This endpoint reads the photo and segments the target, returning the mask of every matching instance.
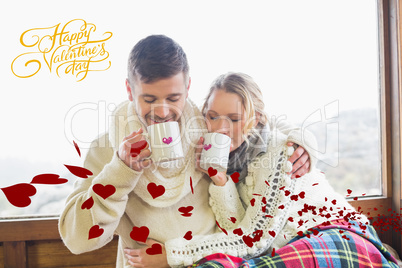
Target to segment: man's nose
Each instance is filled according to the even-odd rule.
[[[166,105],[158,105],[158,106],[154,108],[154,112],[156,116],[162,119],[166,118],[169,115],[170,111],[169,107]]]

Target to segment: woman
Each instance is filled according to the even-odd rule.
[[[188,265],[206,256],[194,266],[204,266],[225,267],[226,260],[221,260],[222,256],[234,265],[247,267],[290,266],[319,267],[323,266],[336,267],[373,266],[377,265],[393,267],[397,267],[396,262],[382,246],[375,232],[366,217],[351,207],[344,197],[335,192],[325,179],[325,175],[313,166],[310,173],[296,179],[291,179],[288,173],[293,167],[287,159],[293,152],[293,148],[285,145],[294,136],[296,142],[302,136],[308,145],[308,133],[290,132],[287,137],[274,129],[268,130],[267,117],[264,111],[261,92],[251,77],[240,73],[228,73],[217,78],[212,87],[202,111],[206,118],[209,131],[227,134],[232,138],[234,150],[230,155],[228,174],[233,178],[220,173],[212,177],[213,183],[210,187],[210,203],[217,218],[217,224],[222,232],[207,236],[195,236],[190,241],[180,238],[169,241],[165,244],[169,265]],[[227,254],[213,254],[218,252]]]

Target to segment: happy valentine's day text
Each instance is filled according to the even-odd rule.
[[[96,26],[81,19],[74,19],[63,25],[60,23],[52,27],[44,28],[36,28],[30,29],[22,33],[20,38],[20,42],[24,47],[36,49],[33,51],[23,53],[16,57],[11,64],[11,68],[14,75],[21,78],[26,78],[34,76],[41,68],[44,60],[50,72],[55,71],[59,78],[61,73],[74,75],[79,82],[87,77],[89,71],[103,71],[109,69],[111,65],[111,61],[106,61],[109,57],[109,53],[105,47],[105,42],[111,38],[113,34],[105,31],[101,37],[95,38]],[[25,66],[25,70],[21,71],[22,64]],[[20,73],[25,71],[25,75]]]

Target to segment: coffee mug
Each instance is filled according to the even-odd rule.
[[[221,172],[226,171],[228,163],[229,155],[230,151],[231,139],[229,136],[219,133],[207,133],[203,135],[204,139],[204,143],[200,159],[200,167],[207,171],[211,167]]]
[[[150,145],[151,154],[151,158],[154,163],[160,163],[164,162],[173,161],[184,157],[181,141],[181,137],[178,122],[174,121],[175,122],[169,122],[161,123],[150,125],[147,128],[148,133],[143,133],[147,138]]]

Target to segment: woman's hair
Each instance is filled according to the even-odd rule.
[[[243,73],[235,72],[237,73],[229,72],[216,78],[211,85],[210,90],[205,100],[202,110],[202,114],[205,116],[208,108],[207,106],[210,97],[215,90],[223,90],[229,93],[237,94],[242,100],[242,104],[245,110],[246,116],[246,123],[243,129],[243,133],[245,140],[248,135],[258,133],[254,127],[257,119],[260,125],[266,125],[268,121],[268,117],[266,113],[261,90],[255,82],[250,76]]]

